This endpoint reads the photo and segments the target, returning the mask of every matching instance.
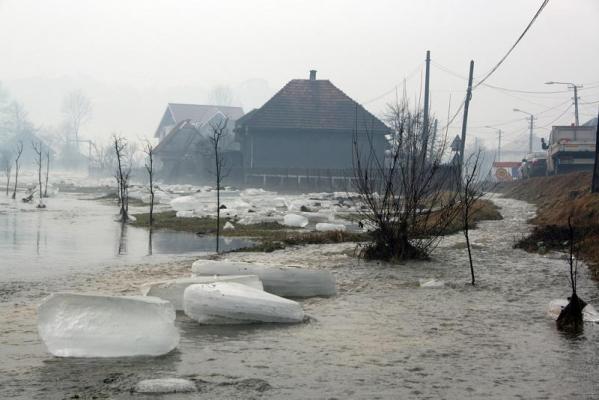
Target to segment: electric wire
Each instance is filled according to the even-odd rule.
[[[549,2],[549,0],[544,0],[539,8],[529,23],[523,31],[515,42],[507,52],[491,70],[480,80],[473,86],[473,90],[475,89],[485,82],[503,63],[524,37]]]

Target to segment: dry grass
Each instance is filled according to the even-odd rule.
[[[565,235],[568,219],[571,215],[582,258],[591,266],[595,277],[599,275],[599,212],[599,194],[590,193],[592,173],[588,172],[580,172],[552,177],[539,177],[515,182],[505,185],[501,189],[505,196],[532,202],[538,206],[537,216],[530,221],[537,226],[530,236],[523,239],[516,245],[530,251],[538,250],[538,243],[542,243],[542,248],[562,250],[566,247],[568,239]]]

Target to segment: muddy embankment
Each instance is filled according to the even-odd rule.
[[[590,192],[592,172],[581,172],[557,176],[532,178],[500,185],[498,189],[504,196],[534,203],[538,208],[537,214],[530,222],[536,226],[529,235],[520,239],[515,246],[525,250],[543,252],[550,250],[567,250],[569,236],[568,219],[571,215],[575,233],[575,241],[579,255],[590,267],[595,278],[599,278],[599,221],[599,194],[594,194]]]

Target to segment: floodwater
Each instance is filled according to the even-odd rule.
[[[330,269],[337,278],[339,292],[336,297],[311,299],[301,302],[312,319],[307,323],[284,326],[263,325],[214,327],[200,326],[180,314],[176,321],[182,337],[177,350],[163,357],[119,359],[59,359],[48,355],[36,334],[33,306],[48,291],[64,285],[82,290],[98,286],[116,293],[127,292],[126,280],[135,285],[151,276],[189,274],[189,261],[176,262],[160,268],[111,269],[111,274],[86,274],[48,280],[44,285],[23,284],[3,299],[1,340],[0,397],[25,399],[88,398],[139,399],[191,399],[199,396],[182,394],[146,397],[129,391],[140,378],[181,377],[195,380],[201,390],[200,398],[329,399],[513,399],[598,399],[599,325],[586,324],[584,334],[574,338],[557,332],[553,321],[546,316],[548,301],[568,295],[567,264],[559,254],[535,255],[512,249],[513,241],[529,230],[525,221],[534,214],[533,206],[514,200],[496,199],[505,220],[484,222],[472,234],[478,286],[470,287],[466,253],[459,234],[444,239],[431,262],[413,262],[398,266],[362,262],[353,257],[354,244],[309,246],[273,253],[235,253],[227,256],[233,260],[264,261]],[[582,265],[578,293],[587,301],[599,303],[599,290]],[[448,282],[443,289],[420,289],[418,279],[435,278]]]
[[[141,262],[154,263],[167,261],[177,257],[193,255],[215,250],[215,237],[207,236],[201,237],[189,232],[157,231],[150,233],[147,229],[133,227],[115,222],[114,217],[118,212],[118,207],[110,202],[90,200],[93,196],[77,194],[59,194],[58,197],[46,199],[47,209],[37,209],[34,204],[26,204],[0,196],[0,252],[2,259],[0,266],[1,281],[28,280],[36,280],[74,272],[97,271],[108,265],[137,263]],[[252,245],[250,241],[234,238],[222,238],[221,248],[228,250]],[[130,213],[147,212],[147,207],[130,207]]]

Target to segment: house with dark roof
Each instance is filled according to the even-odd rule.
[[[237,120],[235,131],[240,147],[246,174],[256,170],[267,170],[274,173],[298,169],[352,169],[354,131],[358,133],[359,141],[365,146],[370,136],[376,152],[383,158],[384,151],[388,146],[385,136],[391,129],[328,80],[316,79],[316,71],[310,71],[309,79],[293,79],[261,107],[250,112]]]
[[[153,149],[161,178],[171,182],[199,182],[208,180],[210,175],[212,154],[209,144],[209,138],[213,127],[226,121],[225,135],[221,143],[223,156],[229,161],[229,165],[233,168],[241,168],[240,146],[235,141],[233,130],[236,122],[243,114],[243,110],[239,107],[185,104],[168,104],[154,136],[159,139],[159,144]]]

